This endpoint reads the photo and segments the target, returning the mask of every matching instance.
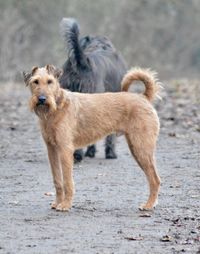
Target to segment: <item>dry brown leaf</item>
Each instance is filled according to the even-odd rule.
[[[130,241],[140,241],[144,239],[142,236],[136,237],[129,236],[131,237],[127,236],[129,237],[123,237],[126,239]]]
[[[170,242],[174,239],[170,236],[168,235],[164,235],[166,236],[163,236],[160,240],[164,242]]]
[[[47,196],[53,196],[56,195],[52,192],[45,192],[44,195]]]
[[[148,213],[142,213],[144,214],[140,214],[139,217],[151,217],[152,215]]]

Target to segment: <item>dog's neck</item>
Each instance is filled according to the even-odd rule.
[[[60,87],[58,91],[58,95],[55,99],[56,103],[56,109],[52,110],[50,110],[52,109],[47,107],[42,110],[37,110],[37,107],[34,111],[37,116],[38,116],[41,121],[48,122],[49,119],[55,118],[55,115],[58,114],[58,110],[59,112],[63,111],[64,112],[66,108],[69,104],[69,99],[67,95],[65,90],[61,88]]]
[[[65,93],[64,89],[60,88],[59,89],[58,94],[59,94],[57,98],[56,99],[57,110],[62,110],[65,105],[68,104],[68,97],[67,99]]]

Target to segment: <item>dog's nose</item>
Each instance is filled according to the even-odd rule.
[[[46,96],[42,95],[41,94],[38,98],[38,100],[39,104],[43,105],[44,104],[46,100]]]

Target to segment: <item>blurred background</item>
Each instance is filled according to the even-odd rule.
[[[200,211],[199,207],[200,187],[200,40],[200,0],[4,0],[0,0],[0,205],[0,253],[133,253],[200,253]],[[97,145],[98,153],[95,159],[86,159],[79,165],[75,165],[74,175],[76,184],[76,193],[72,211],[67,215],[56,214],[48,208],[54,197],[43,193],[50,193],[53,188],[47,157],[46,149],[41,137],[35,114],[29,112],[28,103],[30,92],[23,83],[21,74],[23,70],[29,71],[33,65],[43,66],[50,63],[61,68],[67,57],[66,46],[60,34],[59,23],[63,17],[75,17],[79,23],[81,35],[93,34],[105,35],[109,37],[117,49],[121,52],[129,67],[134,66],[149,67],[157,71],[164,87],[161,92],[162,101],[158,100],[154,103],[160,119],[161,127],[157,152],[157,163],[162,182],[158,208],[153,213],[139,214],[137,208],[147,195],[147,186],[144,182],[144,176],[133,161],[123,137],[119,137],[117,141],[118,160],[104,160],[104,141]]]
[[[78,20],[80,27],[81,35],[94,34],[104,35],[108,36],[116,47],[123,55],[129,67],[137,65],[144,67],[150,67],[158,71],[161,79],[175,79],[187,77],[191,79],[199,78],[200,60],[200,0],[194,0],[123,0],[119,1],[113,0],[102,0],[98,1],[90,0],[15,0],[0,0],[0,81],[3,82],[20,80],[22,70],[28,70],[34,65],[43,65],[50,63],[61,67],[67,57],[64,42],[60,35],[59,26],[62,17],[73,17]]]

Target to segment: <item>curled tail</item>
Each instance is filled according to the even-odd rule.
[[[71,59],[72,65],[76,64],[76,67],[87,67],[88,64],[85,56],[79,42],[79,28],[78,24],[76,20],[72,18],[63,18],[60,24],[60,27],[61,33],[67,45],[68,53],[68,57]]]
[[[160,85],[157,78],[157,73],[148,69],[143,69],[136,67],[138,68],[133,68],[127,72],[123,78],[122,82],[121,83],[121,90],[124,91],[128,91],[129,88],[133,81],[141,81],[144,83],[145,87],[144,96],[151,102],[156,98],[154,97],[159,97],[158,93],[160,89],[161,86]]]

